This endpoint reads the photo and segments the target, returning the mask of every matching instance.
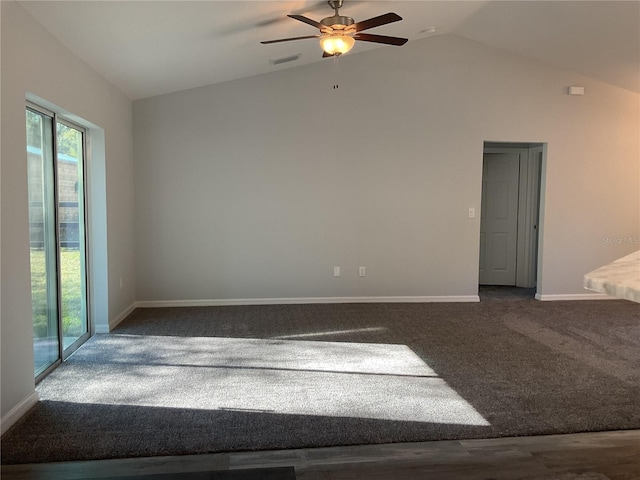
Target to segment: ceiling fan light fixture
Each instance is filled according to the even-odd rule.
[[[264,44],[269,44],[314,38],[319,38],[324,57],[332,56],[336,57],[350,51],[356,40],[380,44],[399,46],[403,45],[409,40],[404,38],[373,34],[363,33],[363,31],[402,20],[400,16],[392,12],[381,15],[356,23],[353,18],[340,15],[339,10],[342,6],[344,0],[329,0],[328,4],[334,9],[334,16],[324,18],[319,22],[299,14],[289,14],[288,17],[312,26],[319,30],[319,34],[272,40],[260,42]]]
[[[352,36],[341,33],[335,34],[324,36],[320,39],[320,44],[323,50],[329,55],[341,55],[350,51],[355,44],[355,40]]]

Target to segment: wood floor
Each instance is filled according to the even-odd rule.
[[[2,465],[1,479],[6,480],[39,479],[113,479],[136,478],[147,479],[286,480],[294,478],[300,480],[394,479],[491,480],[521,479],[534,480],[640,480],[640,430],[624,431],[457,441],[445,441],[270,451],[228,453],[171,457],[161,457],[27,465]]]

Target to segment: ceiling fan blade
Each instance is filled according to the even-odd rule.
[[[319,29],[323,26],[318,22],[302,15],[288,15],[288,17],[295,19],[313,26]]]
[[[326,0],[320,0],[312,2],[314,3],[304,8],[299,9],[292,13],[292,15],[299,15],[301,14],[319,10],[321,9],[326,10],[327,4]],[[269,26],[276,23],[279,23],[287,19],[281,15],[267,19],[255,22],[254,27],[262,27]]]
[[[323,56],[323,58],[332,57],[336,55],[334,54],[330,54],[324,51],[323,52],[322,58]]]
[[[270,44],[284,42],[297,40],[313,38],[318,38],[321,36],[317,35],[311,35],[307,36],[295,37],[280,39],[266,41],[262,41],[259,43],[264,44]]]
[[[387,36],[377,35],[363,33],[354,35],[354,38],[357,40],[391,45],[400,46],[405,44],[409,40],[405,38]]]
[[[358,32],[379,26],[391,23],[402,20],[402,17],[394,13],[389,13],[374,17],[355,24],[355,31]]]

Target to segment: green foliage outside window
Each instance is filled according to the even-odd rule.
[[[62,310],[63,314],[62,323],[64,337],[77,337],[83,333],[81,280],[79,274],[81,266],[80,261],[80,251],[76,249],[63,249],[61,253],[62,277],[63,287]],[[32,301],[34,338],[44,339],[48,337],[48,322],[45,262],[45,250],[31,249]]]

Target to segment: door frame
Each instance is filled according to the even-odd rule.
[[[25,109],[51,118],[52,149],[53,215],[55,219],[55,228],[53,233],[55,238],[55,280],[56,286],[54,294],[56,298],[57,318],[58,359],[34,376],[35,383],[37,384],[69,357],[83,344],[96,333],[92,315],[93,309],[91,289],[92,283],[90,257],[91,240],[90,235],[90,217],[89,213],[90,205],[90,191],[88,171],[88,128],[70,120],[65,116],[40,104],[27,99],[25,103]],[[81,244],[80,250],[84,263],[84,274],[81,279],[83,285],[86,331],[71,344],[65,348],[64,343],[62,323],[63,314],[62,310],[61,237],[59,218],[59,184],[57,127],[58,123],[77,130],[82,133],[82,167],[81,171],[83,187],[82,192],[82,201],[83,205],[82,220],[84,224],[82,235],[79,239]]]
[[[541,284],[542,248],[542,228],[544,177],[546,170],[546,161],[547,143],[531,143],[484,142],[483,157],[485,153],[519,153],[520,170],[518,190],[518,207],[516,269],[516,287],[535,288],[539,291]]]

